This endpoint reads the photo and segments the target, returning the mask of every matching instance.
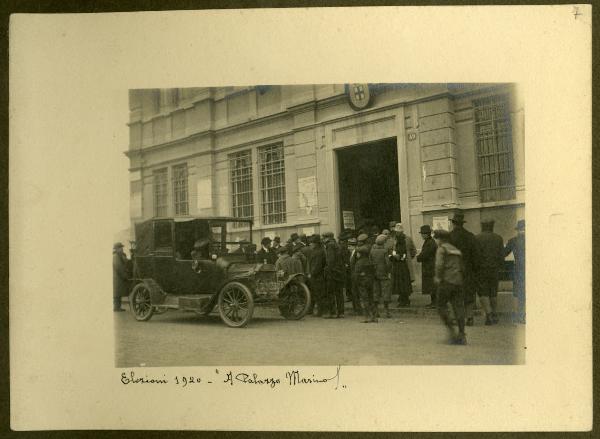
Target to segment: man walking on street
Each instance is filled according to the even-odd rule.
[[[354,264],[354,273],[364,312],[364,319],[362,323],[377,322],[376,312],[373,299],[374,266],[369,257],[369,248],[365,245],[357,247],[356,261]]]
[[[504,245],[503,238],[499,235],[493,232],[494,224],[494,220],[490,220],[481,222],[482,232],[475,237],[478,244],[480,252],[480,259],[477,289],[481,303],[486,315],[485,325],[490,325],[498,323],[497,310],[497,294],[499,279],[499,272],[503,265],[504,261]]]
[[[325,241],[325,246],[326,264],[325,275],[327,287],[327,297],[329,305],[329,311],[325,318],[344,318],[344,303],[342,289],[344,280],[343,273],[343,262],[340,253],[339,247],[335,241],[333,232],[327,232],[323,234]]]
[[[129,286],[128,260],[123,250],[124,245],[120,242],[118,242],[113,245],[113,312],[121,312],[126,310],[121,308],[121,299],[123,295],[127,295]]]
[[[379,302],[383,301],[386,318],[390,318],[389,304],[391,301],[391,262],[389,258],[389,253],[385,246],[386,239],[386,235],[379,235],[370,251],[370,259],[374,266],[373,295],[373,309],[376,317],[379,317]]]
[[[435,241],[431,236],[431,227],[428,225],[422,225],[419,231],[424,242],[421,251],[417,256],[416,260],[422,264],[422,294],[430,295],[431,299],[431,302],[428,308],[436,308],[436,288],[434,283],[435,269],[435,258],[437,247]]]
[[[462,255],[464,268],[464,278],[463,282],[465,306],[466,326],[473,326],[473,310],[475,303],[475,293],[477,282],[477,276],[479,260],[479,252],[478,245],[474,235],[463,227],[465,221],[463,212],[457,212],[452,219],[453,226],[450,235],[450,243],[454,246],[459,249]]]
[[[325,272],[326,260],[325,253],[321,244],[321,240],[319,234],[313,234],[310,240],[311,251],[309,257],[308,265],[310,270],[308,277],[311,294],[311,303],[309,313],[321,317],[327,306],[326,301],[325,288],[326,290]],[[315,306],[317,307],[317,312],[313,311]]]
[[[442,230],[436,230],[434,234],[438,247],[436,251],[435,266],[435,274],[434,281],[438,287],[437,292],[437,304],[438,312],[442,321],[448,329],[450,343],[465,345],[466,343],[463,290],[462,286],[463,280],[463,265],[461,252],[449,242],[450,236],[449,232]],[[457,335],[448,314],[448,303],[451,304],[459,328],[459,332]]]
[[[516,227],[517,232],[517,236],[512,238],[508,241],[503,255],[507,256],[512,252],[514,257],[513,296],[516,300],[516,314],[513,310],[513,322],[525,324],[526,318],[526,310],[525,255],[525,220],[519,220]]]

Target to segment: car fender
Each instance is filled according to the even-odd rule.
[[[304,275],[300,273],[296,273],[289,276],[288,279],[285,280],[281,286],[281,289],[285,288],[289,283],[295,280],[299,280],[301,283],[305,283],[304,280]]]
[[[144,283],[144,284],[149,291],[152,304],[157,305],[164,303],[165,299],[167,295],[153,278],[145,278],[143,279],[136,279],[133,283],[134,286],[140,283]]]

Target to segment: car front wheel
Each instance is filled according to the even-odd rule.
[[[231,327],[243,327],[251,320],[253,312],[254,304],[251,292],[244,284],[237,282],[232,282],[224,286],[219,295],[218,304],[219,313],[224,323]]]
[[[129,297],[130,309],[137,321],[146,321],[150,319],[154,312],[154,308],[151,302],[150,292],[144,283],[139,283],[133,289]]]

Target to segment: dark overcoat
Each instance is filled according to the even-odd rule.
[[[129,291],[129,283],[128,260],[126,255],[120,253],[114,252],[113,255],[113,297],[119,297],[123,296],[128,295]]]
[[[431,294],[435,289],[434,279],[435,275],[435,259],[437,248],[435,241],[430,235],[424,241],[421,252],[417,256],[417,261],[422,264],[422,294]]]

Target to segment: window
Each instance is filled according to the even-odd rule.
[[[163,216],[167,216],[168,212],[167,211],[168,207],[167,196],[167,169],[166,168],[162,169],[156,170],[153,173],[153,182],[154,204],[154,216],[159,217]]]
[[[482,202],[509,200],[515,198],[515,185],[510,114],[508,95],[499,95],[479,99],[474,101],[474,115],[475,135],[479,167],[479,189]]]
[[[252,170],[251,151],[249,150],[229,155],[230,165],[230,173],[232,201],[232,216],[238,218],[253,218],[253,193]],[[236,227],[246,226],[246,223],[238,223]]]
[[[188,202],[188,181],[187,164],[173,166],[173,189],[174,207],[175,215],[189,215]]]
[[[171,253],[173,248],[171,222],[167,220],[163,220],[154,223],[154,248],[155,252],[166,253]]]
[[[282,144],[263,147],[259,150],[260,158],[259,162],[260,166],[260,180],[262,217],[264,225],[282,223],[286,221],[285,179],[284,154],[284,149]]]

